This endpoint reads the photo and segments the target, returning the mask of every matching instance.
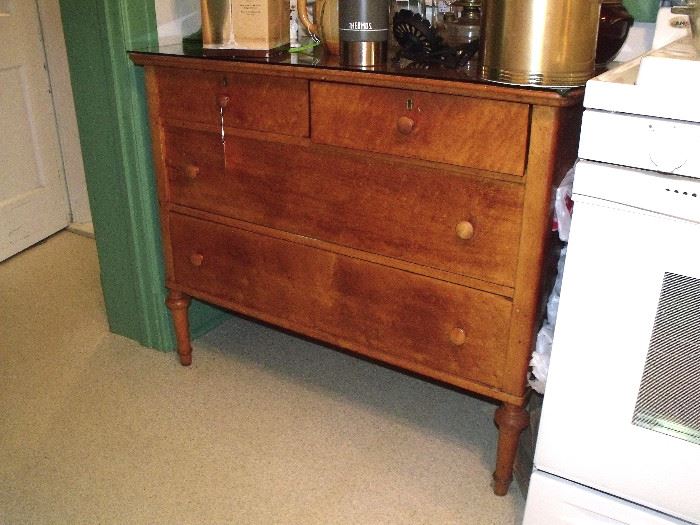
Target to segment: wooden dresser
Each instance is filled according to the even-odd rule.
[[[510,483],[519,433],[526,427],[526,372],[542,310],[541,292],[548,260],[553,189],[575,159],[583,90],[559,92],[490,85],[456,72],[397,71],[367,72],[344,69],[330,62],[303,64],[225,60],[158,52],[135,52],[130,57],[145,70],[169,293],[167,304],[173,315],[182,365],[192,362],[187,310],[191,296],[371,358],[502,402],[494,417],[500,431],[493,491],[505,495]]]

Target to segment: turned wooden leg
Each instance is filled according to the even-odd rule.
[[[188,310],[191,300],[189,296],[181,292],[171,290],[166,300],[166,305],[169,309],[172,315],[177,343],[177,350],[179,355],[180,363],[184,366],[190,366],[192,359],[192,350],[190,340],[189,329]]]
[[[497,454],[496,469],[493,475],[494,481],[494,494],[501,496],[506,495],[513,477],[513,470],[520,434],[529,425],[529,417],[527,411],[521,407],[504,402],[495,412],[495,422],[499,430],[499,436]]]

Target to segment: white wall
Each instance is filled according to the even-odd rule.
[[[159,41],[160,45],[166,45],[180,42],[183,36],[186,36],[200,29],[201,23],[200,4],[200,0],[155,0],[156,14],[157,20]]]

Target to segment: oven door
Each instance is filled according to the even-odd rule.
[[[535,459],[535,468],[692,522],[700,522],[700,223],[647,211],[589,196],[575,194],[575,205],[553,348]],[[627,186],[630,196],[645,189],[634,181],[645,179],[642,173],[604,165],[592,165],[594,175],[618,188]],[[672,184],[660,190],[684,200],[680,207],[700,208],[700,180],[679,181],[687,191],[676,193]]]

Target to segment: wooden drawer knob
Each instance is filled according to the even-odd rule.
[[[188,179],[192,179],[192,180],[197,178],[200,172],[200,168],[198,166],[191,164],[189,164],[185,166],[185,175],[186,175]]]
[[[397,124],[397,128],[400,133],[405,135],[409,135],[413,131],[415,124],[414,120],[409,117],[403,116],[398,119]]]
[[[456,234],[460,239],[467,240],[471,239],[474,235],[474,227],[472,223],[468,221],[460,221],[456,226]]]
[[[190,256],[190,261],[192,265],[196,267],[200,267],[203,264],[204,258],[203,254],[195,253]]]
[[[230,101],[230,97],[227,95],[219,95],[217,98],[217,102],[219,109],[223,109],[227,107]]]
[[[459,346],[463,345],[466,341],[466,334],[463,328],[454,327],[450,332],[450,340],[453,345]]]

